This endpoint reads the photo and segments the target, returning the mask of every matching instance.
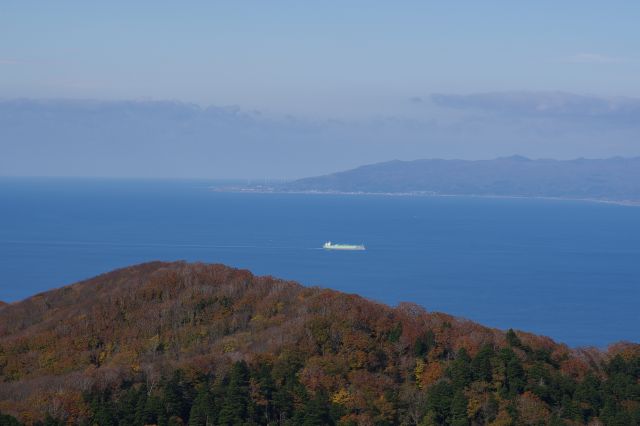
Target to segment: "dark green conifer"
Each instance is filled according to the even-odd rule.
[[[245,361],[239,361],[234,364],[230,373],[228,386],[222,407],[219,416],[219,424],[224,425],[235,425],[243,423],[247,419],[247,415],[249,402],[249,369]]]
[[[138,397],[136,401],[135,411],[134,416],[134,423],[138,425],[151,424],[152,420],[150,413],[147,412],[146,407],[147,409],[148,389],[146,383],[143,383],[138,390]]]
[[[427,355],[432,348],[436,346],[435,337],[433,331],[429,329],[424,333],[419,336],[416,340],[414,346],[414,355],[417,357],[423,357]]]
[[[438,424],[446,424],[446,423],[450,416],[453,395],[454,391],[453,388],[449,382],[443,380],[431,386],[427,391],[427,396],[426,405],[427,411],[430,415],[431,419]]]
[[[22,426],[23,424],[18,421],[15,417],[6,414],[2,414],[0,411],[0,426]]]
[[[137,389],[132,387],[122,392],[118,399],[116,409],[116,417],[119,425],[129,425],[136,424],[136,409],[139,396]]]
[[[455,389],[462,389],[472,382],[471,360],[467,352],[464,348],[461,348],[458,353],[449,370],[449,374],[452,380],[452,383]]]
[[[492,382],[493,368],[490,360],[496,355],[492,345],[484,344],[480,349],[472,361],[470,366],[473,377],[474,380]]]
[[[518,348],[522,347],[522,343],[521,341],[513,329],[509,329],[506,334],[506,336],[507,344],[512,347]]]
[[[258,422],[265,422],[267,423],[274,419],[274,406],[273,402],[276,385],[272,376],[270,366],[263,363],[251,374],[257,385],[257,396],[259,400],[257,403],[253,404],[254,411],[253,416]]]
[[[213,396],[211,394],[208,383],[205,383],[199,388],[190,411],[188,426],[209,426],[214,424],[215,418],[213,407],[214,405]]]
[[[49,414],[47,414],[44,420],[43,425],[44,426],[64,426],[65,422],[61,420],[54,418]]]
[[[457,390],[454,395],[451,404],[451,411],[450,426],[468,426],[469,424],[467,413],[468,400],[464,394],[462,390]]]
[[[164,397],[165,413],[168,419],[172,417],[177,417],[185,421],[188,419],[189,414],[192,403],[192,397],[193,389],[191,384],[185,380],[183,372],[180,370],[176,370],[173,374],[170,380],[167,381],[164,387]]]
[[[313,397],[308,399],[304,407],[304,413],[302,426],[319,426],[332,425],[335,423],[331,417],[330,410],[330,404],[327,394],[319,390]]]

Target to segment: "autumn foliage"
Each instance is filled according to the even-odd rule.
[[[217,265],[153,262],[115,271],[81,283],[37,295],[21,302],[0,307],[0,426],[11,422],[61,424],[344,424],[380,425],[389,424],[509,425],[514,424],[638,424],[640,420],[640,345],[616,344],[605,353],[594,349],[573,350],[547,338],[510,330],[506,333],[406,303],[393,308],[355,296],[266,277],[254,277],[250,272]]]

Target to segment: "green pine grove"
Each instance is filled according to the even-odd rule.
[[[555,372],[545,353],[535,353],[521,343],[511,329],[508,333],[509,347],[497,350],[487,344],[472,359],[463,348],[457,353],[444,378],[427,388],[424,402],[419,406],[421,425],[440,425],[463,426],[483,424],[500,424],[498,399],[509,401],[508,410],[510,418],[506,424],[529,424],[554,425],[587,424],[597,417],[604,425],[619,426],[640,425],[640,356],[628,361],[617,355],[605,367],[607,378],[603,380],[591,374],[579,383]],[[139,383],[123,382],[118,389],[95,390],[84,395],[91,412],[87,425],[114,426],[156,424],[162,426],[186,425],[195,426],[224,425],[355,425],[356,421],[350,421],[346,409],[321,390],[312,395],[298,379],[298,374],[303,365],[301,355],[293,353],[276,363],[258,363],[252,366],[243,361],[235,362],[227,373],[218,377],[210,375],[188,378],[180,369],[151,388],[144,382]],[[413,401],[391,390],[385,397],[392,404],[390,417],[384,412],[377,412],[375,425],[412,424],[408,414]],[[496,370],[504,372],[504,382],[491,397],[474,418],[469,418],[466,392],[475,385],[491,386]],[[530,392],[553,409],[553,416],[534,424],[518,410],[514,397]],[[512,348],[524,350],[530,358],[536,360],[533,368],[526,372]],[[8,415],[0,415],[0,426],[18,426],[20,422]],[[63,421],[49,417],[36,424],[45,426],[64,425]],[[415,350],[423,350],[418,342]]]

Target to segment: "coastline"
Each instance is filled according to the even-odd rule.
[[[414,197],[463,197],[497,199],[527,199],[557,201],[574,201],[594,203],[610,204],[629,207],[640,207],[640,200],[616,200],[592,198],[557,197],[547,196],[506,195],[486,194],[444,194],[427,191],[397,192],[380,192],[358,191],[338,191],[332,190],[328,191],[312,190],[285,190],[268,187],[232,187],[224,188],[210,187],[209,189],[214,192],[242,193],[265,194],[293,194],[316,195],[338,195],[361,196]]]

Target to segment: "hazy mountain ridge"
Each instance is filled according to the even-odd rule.
[[[486,424],[496,421],[570,424],[596,418],[631,420],[639,418],[637,384],[640,373],[640,345],[616,344],[605,352],[592,349],[573,350],[550,339],[521,332],[503,332],[440,313],[430,313],[411,303],[392,308],[357,296],[256,275],[221,265],[152,262],[114,271],[80,283],[46,292],[0,309],[0,410],[31,424],[48,415],[56,421],[77,424],[239,424],[414,424],[421,421],[439,424]]]
[[[624,201],[640,201],[640,157],[628,158],[557,160],[544,159],[533,160],[520,156],[478,161],[429,159],[409,161],[393,161],[363,166],[358,168],[328,175],[300,179],[286,185],[287,190],[354,192],[392,193],[420,192],[437,195],[464,195],[546,197]]]

